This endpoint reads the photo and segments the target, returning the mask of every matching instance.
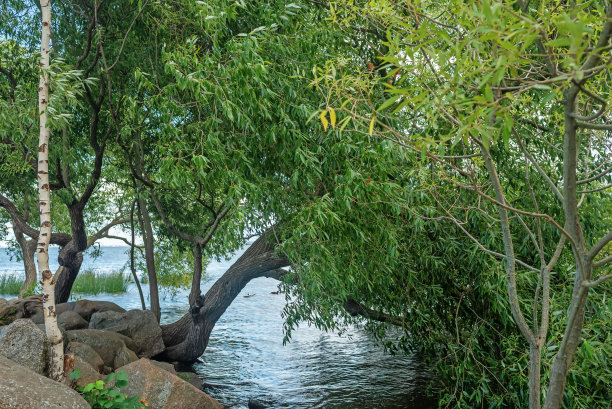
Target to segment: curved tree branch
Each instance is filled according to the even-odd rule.
[[[17,208],[8,198],[1,194],[0,195],[0,207],[3,207],[9,214],[14,224],[26,235],[32,238],[38,239],[39,231],[29,226],[23,218]],[[71,240],[71,236],[65,233],[52,233],[50,242],[57,245],[64,246]]]

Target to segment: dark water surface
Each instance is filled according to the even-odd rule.
[[[273,408],[396,409],[428,409],[436,407],[435,403],[426,398],[425,391],[428,375],[425,367],[417,356],[395,356],[384,354],[380,345],[376,344],[367,334],[357,328],[342,336],[325,333],[305,324],[294,332],[292,341],[284,347],[281,311],[285,303],[284,295],[274,295],[278,282],[272,279],[260,278],[250,282],[217,323],[202,361],[194,366],[206,384],[205,391],[222,403],[233,408],[246,408],[250,397],[270,403]],[[110,271],[122,269],[127,261],[126,247],[102,247],[102,257],[92,260],[85,255],[83,269]],[[166,294],[162,301],[162,322],[166,323],[174,321],[186,312],[188,290],[181,290],[175,295]],[[112,301],[127,309],[141,308],[135,285],[130,283],[128,293],[115,295],[103,294],[85,298]],[[209,263],[202,287],[204,293],[240,254],[229,260]],[[6,249],[0,248],[0,274],[14,273],[23,276],[22,264],[8,259]],[[58,249],[51,249],[51,260],[56,261]],[[245,299],[245,294],[255,294]]]

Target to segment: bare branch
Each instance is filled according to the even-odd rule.
[[[109,237],[108,233],[111,228],[117,225],[127,223],[131,221],[129,217],[127,218],[118,218],[113,220],[90,237],[87,241],[87,247],[89,247],[95,243],[98,240],[104,237]]]
[[[612,241],[612,231],[610,231],[595,244],[588,253],[586,258],[590,261],[592,261],[597,255],[606,245]]]
[[[603,266],[607,264],[612,262],[612,255],[610,255],[600,260],[593,263],[593,268],[598,268]]]
[[[576,123],[577,127],[586,129],[605,130],[612,130],[612,124],[596,124],[579,121],[576,121]]]
[[[514,133],[517,139],[518,144],[526,158],[532,163],[538,172],[547,183],[553,191],[554,193],[561,202],[563,202],[563,197],[557,186],[553,182],[549,176],[544,171],[539,164],[531,154],[527,151],[526,147],[523,142],[522,139],[516,129],[513,129],[513,133]]]
[[[400,317],[394,316],[369,308],[353,299],[349,297],[345,302],[343,306],[346,310],[351,316],[356,316],[358,315],[368,319],[381,322],[390,324],[401,327],[408,328],[408,323],[404,319]]]
[[[581,180],[576,182],[577,185],[585,184],[598,179],[602,177],[611,172],[612,172],[612,167],[611,167],[594,176],[587,179]]]
[[[608,274],[598,277],[596,280],[592,281],[586,281],[586,280],[580,284],[584,287],[592,288],[608,280],[612,279],[612,274]]]
[[[576,192],[582,194],[592,193],[605,190],[611,188],[612,186],[612,184],[609,184],[602,187],[589,190],[580,191]]]
[[[3,207],[10,215],[13,223],[25,234],[31,238],[38,239],[39,231],[29,226],[23,218],[15,205],[6,197],[0,194],[0,207]],[[72,239],[71,236],[65,233],[52,233],[51,236],[50,243],[62,246],[66,245]]]

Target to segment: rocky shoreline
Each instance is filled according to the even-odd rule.
[[[122,370],[128,374],[128,385],[120,389],[122,393],[143,398],[149,408],[180,409],[186,408],[220,409],[224,406],[202,391],[202,381],[195,372],[185,371],[184,364],[156,361],[155,357],[165,350],[161,328],[150,311],[136,310],[127,311],[111,302],[82,300],[57,305],[58,324],[63,334],[66,359],[66,380],[63,385],[46,377],[48,349],[39,298],[35,296],[24,299],[0,300],[0,348],[0,373],[9,374],[0,378],[0,408],[90,408],[74,388],[105,379],[108,374]],[[82,375],[74,381],[69,381],[69,374],[78,369]]]

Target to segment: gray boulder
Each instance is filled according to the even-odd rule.
[[[19,319],[0,330],[0,355],[5,357],[40,374],[44,374],[47,366],[48,342],[45,333],[38,328],[33,322],[27,319]]]
[[[74,311],[69,310],[59,314],[58,319],[58,326],[62,329],[66,330],[70,330],[83,329],[88,328],[88,323],[81,315]]]
[[[71,311],[75,312],[88,321],[95,312],[111,311],[124,312],[125,310],[113,302],[101,301],[79,300],[80,301],[57,304],[56,309],[57,314],[61,314],[67,311]],[[31,319],[38,324],[43,324],[43,317],[41,312],[39,312],[31,315]]]
[[[189,383],[165,370],[160,368],[147,359],[141,357],[141,359],[126,366],[120,369],[126,371],[128,378],[128,385],[120,390],[130,396],[136,395],[144,398],[151,409],[222,409],[223,407],[220,403],[202,391],[197,389]]]
[[[17,319],[24,318],[28,318],[36,314],[40,315],[41,319],[40,323],[42,323],[42,296],[30,296],[30,297],[10,299],[3,303],[0,303],[0,325],[7,325]]]
[[[102,329],[119,333],[132,339],[136,346],[135,350],[139,357],[150,358],[164,351],[165,347],[163,342],[161,329],[154,315],[151,311],[135,310],[124,312],[109,311],[101,312],[97,312],[92,315],[89,325],[89,329]]]
[[[38,374],[10,360],[0,356],[0,401],[0,408],[17,408],[21,409],[32,408],[59,409],[91,409],[88,403],[75,391],[63,384],[54,381]]]
[[[80,376],[73,382],[77,385],[83,387],[90,383],[93,383],[99,380],[103,380],[105,376],[101,374],[88,363],[79,356],[73,356],[73,360],[69,366],[66,371],[66,376],[69,381],[71,373],[77,370],[80,372]]]
[[[248,403],[248,409],[266,409],[272,407],[267,404],[263,402],[253,398],[249,398]]]
[[[171,363],[153,360],[150,360],[150,362],[162,369],[163,369],[175,375],[177,374],[175,367]]]
[[[94,349],[87,345],[79,342],[70,342],[66,344],[65,353],[73,355],[80,358],[87,363],[98,372],[102,372],[104,369],[104,362],[98,353]]]
[[[137,360],[138,358],[133,350],[134,346],[133,342],[130,338],[114,332],[94,329],[85,329],[81,330],[66,331],[66,341],[70,343],[77,342],[91,347],[101,358],[105,367],[115,369]],[[107,368],[104,372],[108,372]]]
[[[177,372],[176,375],[180,378],[188,382],[198,389],[198,390],[202,390],[203,384],[203,382],[201,378],[196,373],[192,372]]]

